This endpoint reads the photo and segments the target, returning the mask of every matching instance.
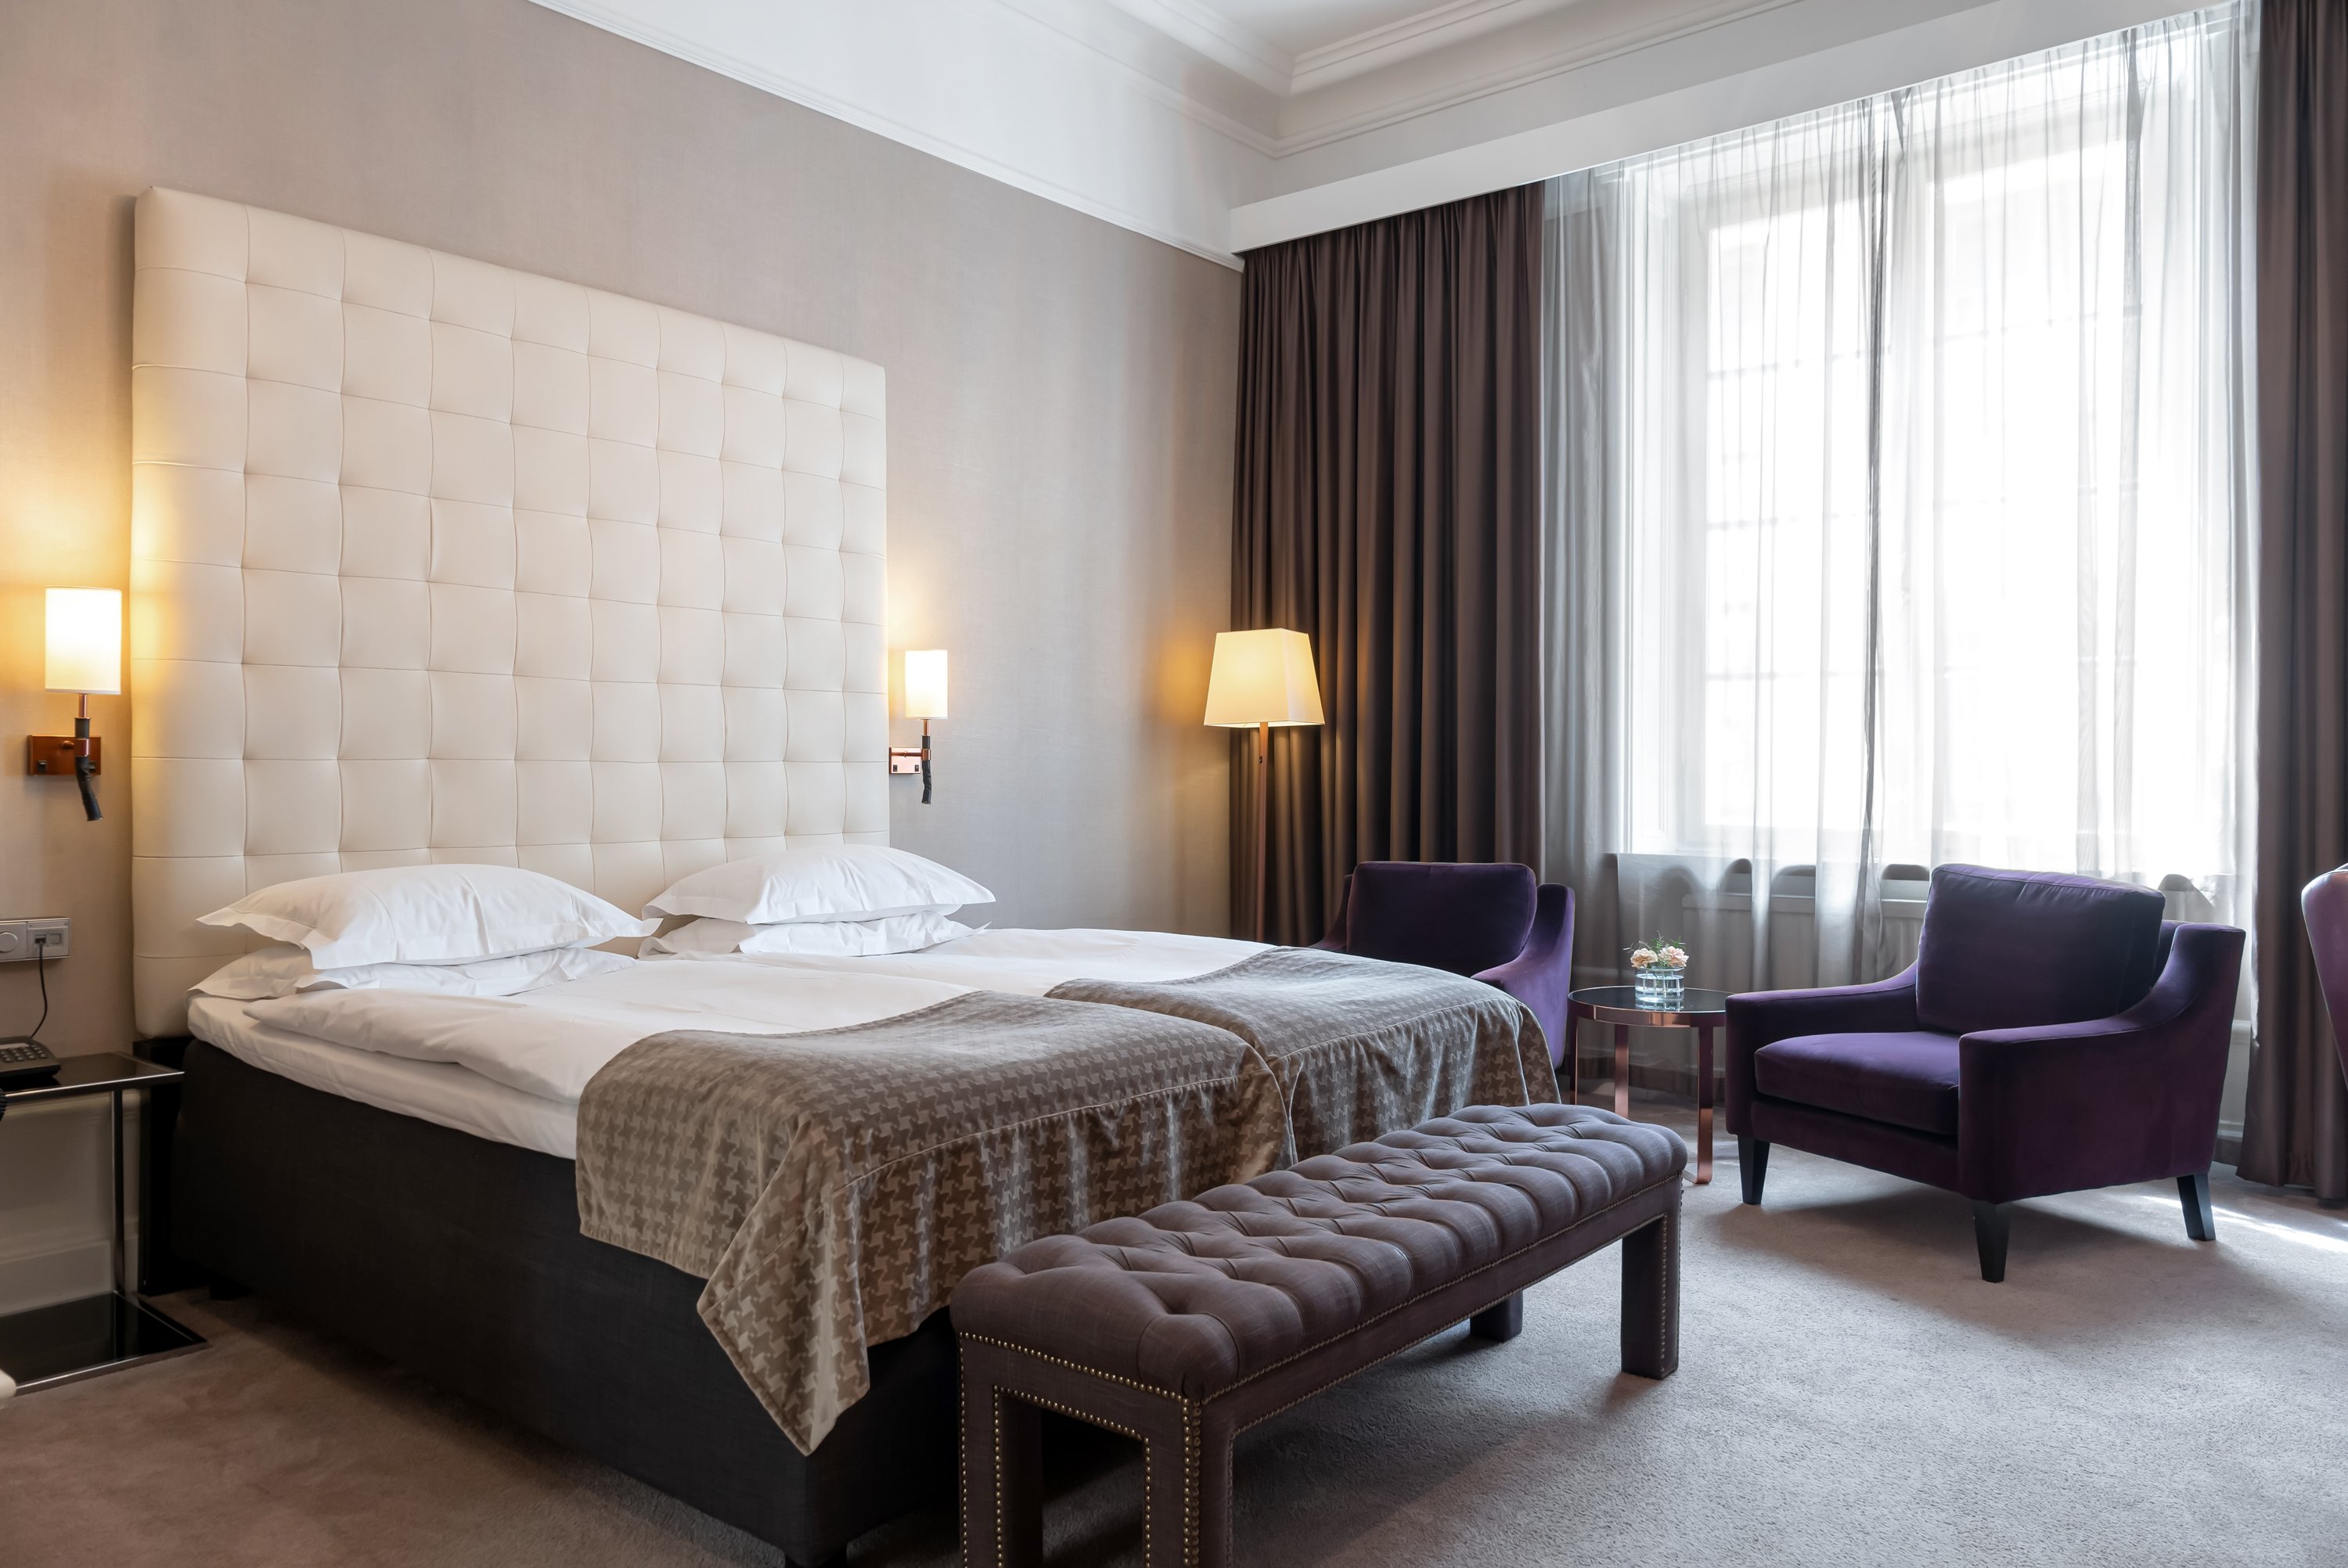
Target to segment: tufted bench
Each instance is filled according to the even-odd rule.
[[[1675,1133],[1591,1108],[1548,1105],[1470,1109],[1185,1201],[1028,1244],[963,1277],[951,1304],[963,1357],[963,1539],[966,1564],[1034,1563],[1041,1560],[1038,1410],[1053,1409],[1136,1438],[1145,1445],[1145,1559],[1151,1568],[1199,1568],[1230,1563],[1231,1456],[1237,1433],[1464,1318],[1480,1337],[1509,1339],[1521,1328],[1521,1290],[1604,1245],[1622,1239],[1622,1369],[1659,1379],[1676,1369],[1680,1198],[1685,1148]]]

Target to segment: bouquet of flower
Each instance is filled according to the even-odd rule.
[[[1678,940],[1659,936],[1630,949],[1630,962],[1633,969],[1641,971],[1654,970],[1673,971],[1683,970],[1689,965],[1689,954]]]

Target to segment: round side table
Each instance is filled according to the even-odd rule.
[[[1713,1160],[1715,1033],[1725,1019],[1727,992],[1688,987],[1679,1006],[1664,1011],[1637,1006],[1634,987],[1625,984],[1579,989],[1569,992],[1568,1020],[1569,1103],[1580,1103],[1577,1021],[1585,1019],[1611,1026],[1614,1064],[1614,1112],[1629,1117],[1629,1030],[1632,1026],[1690,1029],[1697,1035],[1698,1126],[1695,1183],[1702,1184],[1711,1181]]]

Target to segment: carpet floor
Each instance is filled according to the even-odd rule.
[[[1740,1207],[1732,1144],[1713,1184],[1688,1191],[1682,1371],[1661,1384],[1619,1374],[1615,1362],[1617,1268],[1605,1255],[1529,1292],[1526,1334],[1501,1347],[1447,1334],[1253,1432],[1241,1446],[1236,1544],[1242,1563],[1374,1567],[1431,1563],[2044,1564],[2339,1563],[2348,1561],[2348,1217],[2219,1174],[2217,1245],[2188,1243],[2170,1184],[2032,1201],[2015,1214],[2007,1282],[1977,1278],[1967,1205],[1950,1195],[1785,1150],[1774,1153],[1766,1208]],[[202,1352],[0,1405],[0,1561],[15,1568],[188,1564],[629,1565],[780,1564],[781,1554],[610,1471],[541,1441],[251,1299],[213,1304],[192,1293],[168,1304],[212,1341]],[[1047,1520],[1051,1563],[1066,1568],[1138,1561],[1138,1469],[1114,1455],[1064,1466]],[[946,1512],[909,1519],[857,1544],[858,1568],[933,1568],[954,1561],[953,1520]]]

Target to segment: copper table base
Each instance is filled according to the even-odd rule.
[[[1697,1035],[1697,1143],[1694,1182],[1702,1185],[1713,1179],[1715,1036],[1725,1018],[1726,992],[1689,988],[1680,1006],[1664,1011],[1638,1007],[1632,985],[1585,988],[1570,992],[1568,1009],[1568,1103],[1581,1104],[1577,1022],[1585,1019],[1610,1026],[1613,1055],[1614,1113],[1629,1119],[1629,1030],[1632,1027],[1690,1029]]]

